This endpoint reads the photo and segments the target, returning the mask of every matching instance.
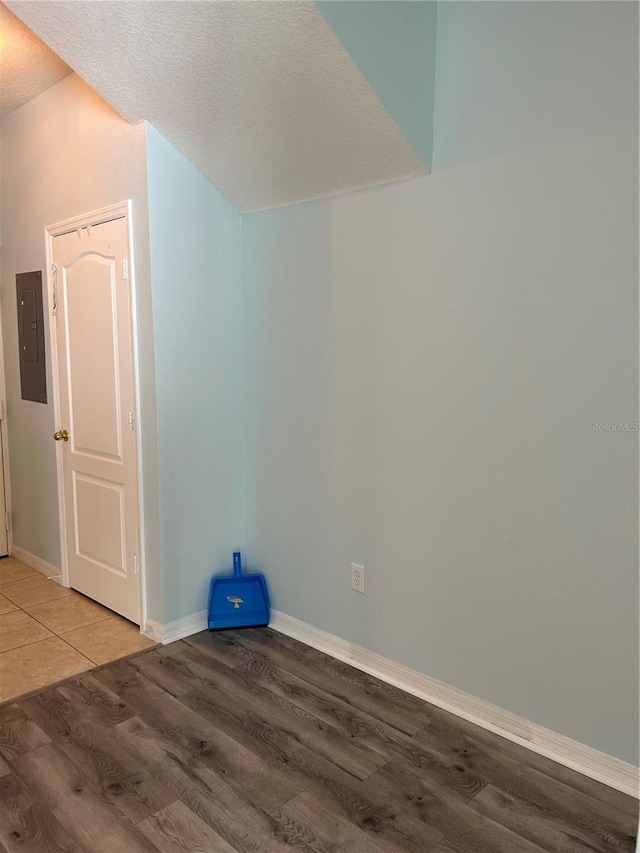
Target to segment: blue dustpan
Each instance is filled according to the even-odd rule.
[[[269,599],[266,581],[263,575],[258,573],[242,575],[240,551],[233,552],[233,576],[215,577],[211,580],[209,598],[208,629],[228,629],[253,626],[266,626],[269,622]]]

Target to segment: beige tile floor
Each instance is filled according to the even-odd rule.
[[[75,591],[60,586],[13,558],[0,559],[0,702],[4,702],[40,689],[114,660],[154,646],[154,642],[141,635],[137,626]]]

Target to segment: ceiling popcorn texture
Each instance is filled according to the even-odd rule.
[[[313,3],[302,0],[291,2],[192,2],[115,0],[8,0],[7,4],[129,122],[149,121],[241,211],[265,209],[396,180],[428,171]]]
[[[70,68],[19,19],[0,2],[0,118],[23,104],[57,82],[71,72]]]

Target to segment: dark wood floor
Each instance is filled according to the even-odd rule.
[[[274,853],[293,850],[323,853],[538,853],[548,851],[634,851],[638,802],[566,769],[271,630],[253,629],[238,632],[204,633],[102,669],[0,709],[0,850],[5,851],[72,851],[116,853],[134,851],[201,851],[205,853]]]

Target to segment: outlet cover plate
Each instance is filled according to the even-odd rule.
[[[365,580],[365,570],[364,566],[353,563],[351,565],[351,589],[357,592],[361,593],[365,592],[364,584]]]

